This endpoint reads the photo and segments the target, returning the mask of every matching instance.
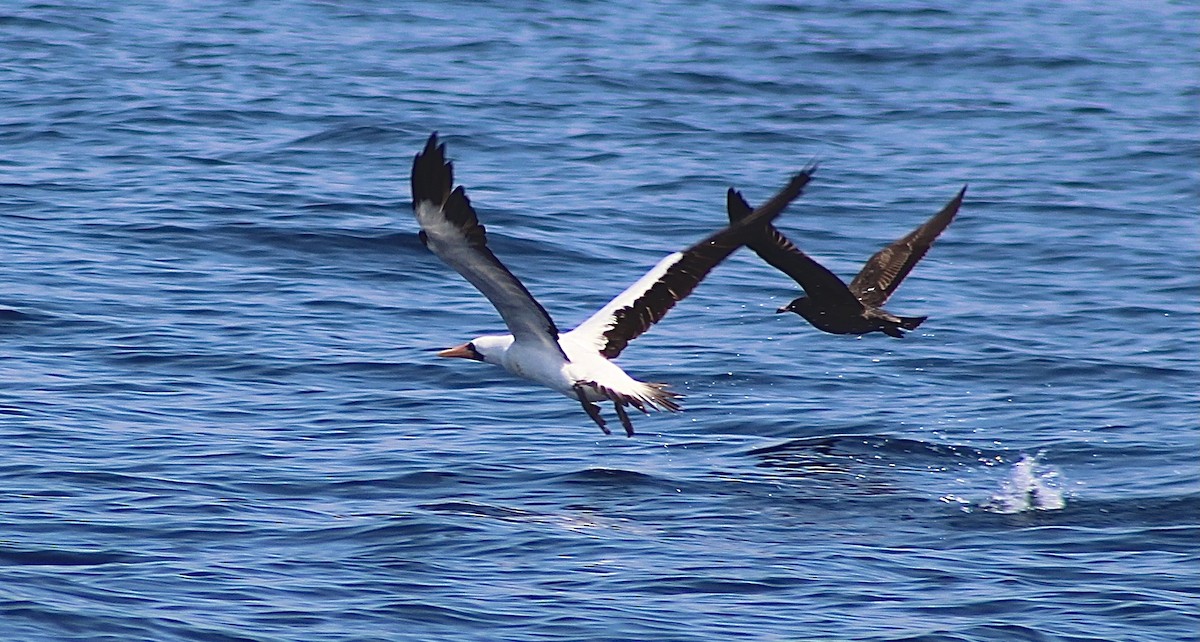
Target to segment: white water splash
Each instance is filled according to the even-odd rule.
[[[1059,471],[1038,462],[1038,457],[1025,455],[1022,459],[1014,464],[1007,479],[1003,481],[998,492],[982,505],[982,509],[1001,514],[1012,514],[1035,510],[1059,510],[1065,506],[1064,494],[1059,482]]]

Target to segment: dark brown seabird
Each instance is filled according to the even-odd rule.
[[[645,413],[649,408],[678,411],[677,394],[667,390],[665,385],[634,380],[613,362],[629,342],[659,322],[676,303],[688,296],[712,269],[747,241],[755,226],[772,221],[800,194],[812,175],[812,167],[795,175],[779,193],[761,207],[688,248],[665,257],[645,275],[575,329],[561,334],[545,309],[487,247],[486,234],[462,186],[454,186],[452,164],[445,159],[445,150],[434,132],[414,159],[412,174],[413,212],[421,228],[420,239],[432,252],[477,288],[496,308],[511,334],[482,336],[460,346],[441,351],[438,356],[473,359],[500,366],[513,375],[541,384],[577,401],[606,435],[610,433],[595,401],[611,400],[628,437],[635,433],[625,408],[631,406]]]
[[[859,335],[879,331],[893,337],[902,338],[905,330],[914,330],[928,317],[900,317],[881,308],[942,232],[952,221],[959,209],[966,191],[965,185],[955,198],[922,225],[873,255],[848,286],[836,275],[800,250],[769,223],[756,226],[757,234],[745,243],[766,262],[794,279],[804,290],[807,296],[800,297],[776,311],[780,313],[791,311],[803,317],[816,328],[829,333]],[[745,221],[752,210],[740,193],[730,188],[727,197],[727,208],[730,221]]]

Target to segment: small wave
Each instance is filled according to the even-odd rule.
[[[1038,461],[1040,455],[1032,457],[1026,455],[1013,465],[1008,478],[1003,481],[999,490],[987,501],[980,505],[984,510],[1001,514],[1013,514],[1037,510],[1059,510],[1065,507],[1065,497],[1059,482],[1059,471]]]
[[[374,143],[390,140],[396,136],[399,130],[392,126],[380,123],[359,121],[338,123],[319,132],[297,137],[287,145],[291,147],[320,146],[332,143],[342,144],[359,142]]]
[[[232,253],[261,257],[264,246],[303,255],[324,256],[340,254],[360,258],[366,253],[376,253],[392,258],[397,251],[419,253],[425,252],[416,234],[395,232],[389,229],[372,228],[346,229],[327,227],[311,227],[299,229],[283,225],[239,222],[211,225],[182,225],[173,223],[140,222],[112,225],[93,234],[110,234],[123,240],[133,236],[144,238],[149,242],[170,244],[182,248],[195,248],[198,238],[204,238],[215,247],[220,247]],[[352,210],[353,206],[347,204],[346,210]]]
[[[15,309],[10,308],[0,307],[0,321],[22,321],[34,318],[29,314],[25,313]]]
[[[86,33],[88,30],[79,26],[71,24],[65,21],[9,15],[0,15],[0,27],[12,27],[16,29],[34,31],[38,30],[53,31],[70,31]]]
[[[604,485],[619,487],[652,487],[661,486],[674,488],[675,486],[670,480],[640,472],[615,468],[593,467],[583,469],[559,475],[559,480],[567,484]]]
[[[0,563],[24,566],[96,566],[130,561],[130,556],[119,553],[104,551],[77,551],[53,549],[21,549],[5,547],[0,547]]]
[[[831,456],[868,462],[877,458],[881,452],[889,454],[887,461],[902,460],[909,466],[943,465],[948,458],[965,461],[985,459],[998,456],[997,452],[959,445],[947,445],[919,440],[863,433],[830,435],[795,439],[779,444],[752,449],[746,454],[760,457],[769,462],[772,458],[785,457],[798,452],[808,452],[825,456]]]

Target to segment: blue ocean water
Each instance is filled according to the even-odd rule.
[[[0,125],[0,640],[104,641],[695,640],[1200,640],[1200,117],[1200,13],[1194,3],[638,2],[58,2],[7,2],[0,10]],[[825,335],[774,309],[798,294],[794,283],[742,251],[620,357],[629,373],[685,393],[683,413],[635,417],[637,437],[604,437],[573,402],[484,365],[434,358],[433,351],[503,328],[491,305],[420,245],[409,209],[410,158],[438,130],[500,256],[566,329],[574,326],[659,260],[724,224],[724,189],[734,185],[757,204],[809,161],[821,162],[814,184],[778,223],[795,242],[847,278],[879,247],[913,228],[969,183],[963,211],[888,306],[929,320],[906,339]]]

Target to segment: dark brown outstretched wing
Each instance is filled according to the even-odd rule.
[[[768,202],[741,221],[733,223],[683,251],[668,255],[645,275],[599,311],[570,333],[580,340],[590,342],[607,358],[615,358],[630,341],[639,336],[664,317],[673,306],[690,294],[712,269],[745,243],[755,226],[773,220],[803,191],[815,168],[809,168],[792,177],[788,184]]]
[[[857,306],[858,300],[839,277],[800,250],[772,225],[758,226],[758,232],[745,244],[767,263],[786,274],[803,288],[807,296],[824,306]],[[727,198],[727,210],[731,221],[742,220],[751,212],[751,208],[739,192],[730,189]]]
[[[462,186],[453,187],[453,166],[446,160],[444,145],[439,145],[435,132],[429,138],[423,151],[415,155],[412,173],[412,189],[414,213],[421,228],[420,239],[431,251],[470,282],[493,304],[517,341],[542,343],[557,351],[561,351],[557,343],[558,331],[551,317],[522,284],[495,256],[487,246],[485,228],[479,222]]]
[[[953,220],[961,205],[966,190],[966,186],[941,210],[919,227],[873,255],[849,285],[849,290],[866,305],[876,307],[882,306],[891,296],[903,280],[925,255],[935,240]]]

